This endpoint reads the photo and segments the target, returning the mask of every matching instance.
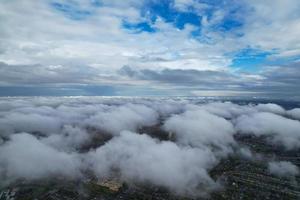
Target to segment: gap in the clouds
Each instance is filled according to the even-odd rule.
[[[184,29],[184,26],[187,24],[191,24],[198,27],[200,26],[200,20],[201,18],[195,14],[193,13],[182,13],[180,14],[175,18],[176,22],[176,27],[180,29]]]
[[[186,24],[189,24],[200,27],[201,23],[201,16],[193,12],[183,12],[178,10],[174,8],[174,1],[166,0],[162,0],[160,1],[147,1],[141,11],[141,15],[148,18],[153,22],[155,22],[158,18],[162,18],[165,22],[170,23],[171,23],[177,28],[182,30]]]
[[[152,27],[149,23],[145,22],[133,23],[131,23],[125,20],[123,20],[122,24],[123,28],[127,29],[128,30],[134,31],[135,33],[146,32],[152,33],[156,32],[156,29]]]
[[[149,19],[149,23],[142,25],[137,24],[136,29],[140,31],[145,31],[149,32],[149,24],[155,23],[158,19],[162,19],[165,23],[171,23],[172,25],[180,30],[184,29],[187,24],[193,25],[196,29],[191,32],[191,37],[205,37],[201,34],[203,23],[203,18],[207,19],[209,31],[226,32],[239,29],[244,25],[244,14],[247,13],[247,9],[243,3],[237,2],[229,3],[223,0],[208,1],[202,0],[195,1],[195,5],[192,4],[187,6],[186,10],[181,10],[175,7],[175,3],[174,0],[160,0],[162,1],[148,0],[144,5],[141,10],[141,17]],[[206,4],[205,8],[197,9],[196,3]],[[241,37],[241,33],[236,32],[236,35]],[[215,19],[219,17],[216,15],[221,15],[220,19]],[[129,29],[136,28],[134,27],[130,26]],[[204,39],[209,41],[209,38]]]
[[[233,29],[239,28],[243,26],[243,23],[242,22],[235,19],[232,19],[228,18],[224,20],[221,24],[216,27],[216,29],[219,29],[221,31],[229,31]]]
[[[202,21],[204,16],[207,19],[210,25],[209,29],[212,31],[225,32],[240,28],[243,24],[243,20],[240,16],[244,9],[242,4],[235,2],[231,4],[223,0],[208,1],[204,0],[195,0],[195,3],[199,3],[207,5],[207,7],[199,10],[192,4],[188,6],[186,10],[181,10],[175,7],[175,3],[174,0],[163,0],[159,1],[155,0],[146,0],[140,10],[141,18],[148,19],[135,23],[130,22],[125,19],[123,19],[122,27],[136,33],[145,32],[153,33],[157,30],[152,26],[160,17],[164,22],[173,24],[173,26],[181,30],[188,24],[195,26],[195,30],[191,32],[191,37],[201,37]],[[53,9],[62,14],[66,17],[73,20],[84,20],[93,15],[94,9],[103,6],[102,2],[98,0],[88,0],[87,7],[83,6],[78,1],[63,1],[51,0],[50,5]],[[215,14],[222,9],[225,10],[220,20],[215,21]]]
[[[239,69],[243,71],[250,72],[255,72],[259,70],[263,65],[267,63],[268,59],[267,60],[268,56],[269,56],[273,54],[272,52],[266,51],[261,50],[252,48],[249,47],[241,50],[233,54],[234,57],[232,61],[231,67]]]
[[[235,52],[227,56],[233,57],[232,63],[230,67],[238,69],[245,72],[256,72],[262,69],[267,66],[270,67],[275,66],[283,66],[287,63],[292,63],[296,62],[300,60],[300,56],[287,56],[289,57],[280,56],[279,51],[278,49],[274,49],[269,51],[266,51],[258,49],[248,47],[237,52]]]

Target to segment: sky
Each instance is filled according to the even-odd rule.
[[[0,0],[0,96],[62,96],[77,95],[142,96],[147,95],[188,96],[259,96],[300,98],[300,0],[132,0]]]

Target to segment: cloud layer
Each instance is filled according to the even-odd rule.
[[[238,144],[234,138],[235,134],[243,134],[259,136],[264,136],[267,143],[290,150],[296,150],[300,148],[300,139],[298,134],[300,123],[297,119],[297,108],[288,111],[276,104],[252,104],[240,105],[228,102],[199,102],[199,99],[123,98],[80,97],[76,98],[57,98],[45,97],[41,98],[0,98],[0,168],[1,186],[20,179],[33,180],[59,176],[74,179],[84,179],[88,171],[98,178],[117,177],[123,181],[135,184],[151,184],[164,187],[181,195],[194,195],[206,196],[212,191],[220,187],[219,181],[209,176],[210,170],[219,163],[221,159],[233,154],[241,155],[248,159],[254,158],[250,150]],[[291,176],[297,175],[294,167],[287,164],[269,163],[270,173],[280,174],[282,169],[291,171]],[[144,127],[160,128],[160,132],[148,133]]]

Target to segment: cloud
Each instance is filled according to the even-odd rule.
[[[63,177],[75,179],[79,178],[84,179],[87,171],[98,178],[112,177],[117,178],[130,184],[149,184],[166,188],[172,192],[180,195],[197,196],[206,196],[212,191],[221,187],[218,180],[210,176],[210,172],[221,160],[233,155],[241,156],[247,159],[264,159],[250,150],[246,146],[241,146],[235,138],[236,134],[250,134],[256,136],[265,136],[267,142],[277,147],[285,146],[284,150],[298,150],[300,146],[300,140],[299,135],[300,123],[297,119],[297,108],[288,111],[276,104],[256,104],[244,102],[235,103],[231,102],[213,102],[209,99],[185,97],[163,98],[85,97],[9,97],[0,99],[0,178],[5,185],[19,179],[36,180],[47,178]],[[164,140],[159,139],[155,134],[165,134]],[[284,167],[270,165],[275,171]],[[149,128],[155,132],[148,133]]]
[[[171,142],[160,142],[153,139],[146,135],[139,135],[129,132],[122,132],[120,136],[114,138],[103,146],[98,148],[96,151],[91,153],[91,161],[94,169],[98,176],[102,177],[113,172],[112,170],[119,170],[122,177],[126,180],[131,180],[135,182],[149,182],[157,185],[166,187],[179,194],[198,195],[207,195],[207,192],[216,187],[217,185],[208,174],[207,170],[216,164],[216,159],[212,153],[206,149],[202,149],[186,147],[181,147]],[[202,188],[202,190],[197,190],[197,188]]]
[[[298,90],[299,80],[298,74],[299,64],[298,62],[294,62],[287,65],[278,67],[274,66],[265,66],[259,73],[237,73],[227,69],[221,70],[216,70],[196,69],[192,70],[188,69],[172,69],[164,68],[159,70],[153,69],[139,69],[129,66],[122,67],[118,72],[121,76],[130,80],[141,81],[145,81],[146,83],[161,84],[168,88],[183,88],[191,93],[191,95],[214,96],[259,96],[283,98],[283,96],[289,95],[292,98],[299,98]]]
[[[234,75],[227,72],[208,70],[186,70],[176,69],[172,70],[168,69],[165,69],[161,71],[157,71],[149,69],[140,70],[135,70],[129,66],[125,66],[120,69],[119,74],[127,76],[133,78],[144,80],[149,80],[168,83],[175,84],[185,85],[204,84],[221,84],[217,80],[221,79],[226,82],[230,84],[234,84],[237,79]]]
[[[70,152],[75,151],[79,149],[85,145],[90,143],[92,139],[92,136],[88,134],[86,130],[79,127],[69,125],[65,125],[62,129],[60,133],[56,134],[53,134],[45,138],[42,138],[41,141],[46,144],[55,148],[61,151],[65,151]]]
[[[98,129],[106,131],[115,135],[118,135],[122,130],[126,130],[135,131],[139,128],[143,126],[149,126],[157,124],[158,114],[154,110],[148,107],[141,105],[126,104],[128,105],[121,106],[113,109],[106,112],[97,113],[96,115],[92,116],[84,121],[84,124],[88,126],[94,127]]]
[[[213,114],[226,119],[234,119],[239,116],[245,114],[255,112],[255,110],[252,106],[248,105],[240,105],[229,102],[212,102],[202,105],[201,104],[201,109],[203,109]]]
[[[21,85],[26,84],[24,85],[41,84],[55,84],[53,83],[68,84],[89,83],[96,79],[101,79],[105,78],[99,75],[99,71],[91,67],[87,66],[74,66],[74,64],[72,68],[66,66],[60,65],[52,65],[46,66],[39,64],[8,64],[0,61],[0,74],[1,79],[0,83],[5,86],[6,85]]]
[[[124,66],[119,70],[119,74],[125,77],[133,79],[133,80],[148,81],[156,83],[165,84],[166,86],[177,87],[175,86],[185,88],[189,90],[215,90],[222,91],[226,90],[234,92],[237,91],[237,94],[245,92],[241,90],[247,89],[250,93],[255,91],[255,86],[252,90],[250,87],[252,87],[261,81],[260,77],[243,76],[235,74],[228,70],[211,70],[201,69],[197,70],[185,69],[171,69],[165,68],[161,70],[144,69],[140,70],[135,69],[129,66]]]
[[[284,115],[285,114],[285,110],[280,106],[276,104],[270,103],[266,103],[268,104],[258,104],[256,107],[257,110],[261,112],[269,112],[280,115]]]
[[[299,134],[300,122],[295,120],[289,119],[272,113],[260,112],[258,113],[251,113],[247,115],[243,115],[238,117],[235,125],[236,129],[242,133],[249,134],[253,134],[259,136],[265,135],[270,137],[271,142],[277,144],[283,145],[287,149],[300,148],[300,139]]]
[[[250,0],[252,1],[247,1],[247,5],[251,8],[251,11],[246,19],[244,30],[246,34],[242,40],[251,44],[254,46],[258,46],[263,49],[277,49],[279,55],[284,55],[287,51],[300,48],[296,45],[299,43],[299,38],[296,36],[299,32],[299,1],[295,0],[291,0],[283,1],[281,0],[269,1]],[[277,10],[276,14],[273,14],[274,10]]]
[[[300,108],[294,108],[294,109],[287,111],[287,115],[288,115],[293,118],[299,120],[300,120]]]
[[[62,124],[59,120],[59,119],[49,116],[36,114],[10,113],[4,117],[0,119],[0,125],[1,135],[6,135],[10,133],[26,131],[24,132],[38,132],[44,134],[49,134],[54,133],[59,131]]]
[[[17,179],[22,178],[29,180],[33,180],[43,178],[59,176],[63,176],[71,178],[78,177],[80,176],[80,159],[77,158],[76,154],[70,154],[63,152],[58,151],[44,144],[33,136],[27,133],[21,133],[19,134],[15,134],[10,137],[10,141],[6,142],[0,146],[0,153],[1,179],[5,181],[13,181]]]
[[[246,147],[243,147],[238,150],[238,154],[242,157],[246,159],[253,159],[255,155],[254,156],[250,149]]]
[[[202,67],[213,68],[217,66],[223,67],[221,63],[227,62],[225,57],[211,48],[205,55],[195,55],[196,50],[204,48],[195,42],[191,41],[183,45],[173,41],[189,40],[189,34],[192,30],[186,30],[178,31],[176,27],[171,26],[166,22],[157,19],[153,25],[159,31],[154,34],[140,33],[142,34],[132,34],[122,27],[123,20],[137,22],[148,21],[142,15],[142,9],[147,7],[142,6],[143,2],[138,3],[132,1],[124,3],[118,2],[110,3],[106,1],[100,6],[87,5],[78,1],[75,3],[60,3],[54,4],[74,8],[80,11],[84,11],[88,10],[91,14],[83,20],[72,19],[73,14],[72,9],[62,12],[47,1],[36,4],[34,1],[11,1],[3,4],[3,16],[6,20],[0,24],[1,26],[7,28],[2,32],[2,36],[6,38],[5,43],[1,46],[4,53],[1,56],[1,60],[9,64],[40,64],[43,66],[55,66],[60,65],[65,67],[65,70],[76,70],[80,65],[89,66],[93,66],[98,69],[103,73],[113,71],[110,69],[117,69],[126,64],[135,63],[139,65],[143,65],[143,58],[151,56],[159,55],[164,58],[174,55],[181,50],[187,53],[192,67],[197,68],[201,67],[198,63],[205,63]],[[216,54],[221,58],[216,58],[212,61],[206,58],[211,54]],[[151,66],[158,64],[164,66],[164,62],[153,62]],[[177,63],[176,60],[187,60],[185,59],[175,59],[169,67]],[[21,24],[28,24],[24,29],[19,28]],[[29,42],[27,35],[31,34],[31,39]],[[36,11],[34,16],[27,14]],[[48,27],[54,27],[50,30],[47,30]],[[33,21],[36,23],[28,23],[28,21]],[[17,35],[13,34],[16,32],[20,33]],[[76,68],[73,63],[77,63]],[[172,46],[173,50],[168,49]]]
[[[280,161],[278,162],[270,162],[268,165],[268,169],[270,173],[280,177],[293,177],[298,175],[299,174],[299,170],[298,167],[290,162],[284,161]]]
[[[193,147],[204,148],[208,148],[215,152],[219,156],[228,154],[231,150],[230,145],[234,145],[233,133],[234,135],[234,129],[231,123],[226,120],[225,119],[209,113],[200,109],[198,109],[195,107],[191,110],[189,110],[179,115],[175,115],[169,118],[164,124],[163,128],[167,131],[175,135],[176,141],[184,145],[190,145]]]
[[[269,85],[278,84],[280,85],[278,86],[290,85],[291,87],[293,86],[295,87],[299,82],[299,67],[300,63],[297,61],[293,62],[291,62],[291,63],[280,66],[273,66],[265,67],[263,71],[262,72],[268,80]]]
[[[285,66],[292,65],[299,55],[299,2],[292,0],[285,1],[281,0],[261,2],[256,0],[246,1],[239,1],[201,2],[193,0],[159,1],[132,1],[120,2],[116,1],[84,2],[78,0],[65,2],[48,0],[39,2],[20,0],[10,0],[3,3],[0,9],[0,31],[1,40],[0,45],[0,86],[29,86],[42,85],[50,88],[55,86],[67,90],[70,85],[83,85],[129,86],[142,85],[146,94],[149,90],[149,85],[158,90],[162,83],[171,85],[164,85],[164,91],[175,90],[177,94],[194,94],[190,91],[201,90],[225,90],[232,94],[240,94],[233,91],[243,91],[258,92],[263,92],[270,95],[298,93],[299,77],[297,77],[297,67]],[[266,57],[264,67],[256,67],[258,58],[250,56],[250,66],[259,70],[241,66],[242,70],[234,68],[236,53],[248,48],[257,49],[264,52],[271,52]],[[146,31],[133,31],[124,26],[124,21],[133,24],[145,24],[155,30],[150,33]],[[88,95],[96,93],[84,92],[79,88],[66,94]],[[112,94],[127,94],[119,88],[117,93]],[[126,71],[122,66],[129,66],[133,69]],[[126,76],[119,74],[120,68]],[[165,6],[164,14],[159,11]],[[40,93],[41,88],[32,94]],[[246,74],[243,68],[251,72]],[[60,90],[55,93],[64,94]]]

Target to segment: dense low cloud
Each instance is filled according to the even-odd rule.
[[[201,106],[201,109],[205,110],[213,114],[221,117],[227,119],[233,119],[239,116],[240,115],[255,112],[255,108],[254,110],[253,106],[245,105],[244,106],[236,104],[229,102],[213,102]]]
[[[268,169],[270,173],[280,177],[286,177],[290,178],[295,176],[299,174],[299,170],[298,167],[290,162],[286,161],[281,161],[277,162],[270,162],[268,166]]]
[[[39,132],[44,134],[48,134],[58,132],[60,128],[61,124],[61,122],[56,118],[47,116],[47,115],[34,114],[12,113],[8,113],[4,118],[0,119],[0,126],[1,134],[8,134],[12,132],[23,132],[21,131],[30,132]]]
[[[300,120],[300,108],[294,108],[294,109],[287,111],[287,114],[291,117],[295,119]]]
[[[111,109],[106,112],[96,113],[96,115],[92,116],[83,122],[87,125],[118,135],[122,130],[129,130],[134,131],[143,126],[148,126],[155,125],[157,122],[158,114],[152,109],[148,107],[141,105],[137,105],[130,104]]]
[[[256,107],[257,110],[263,112],[269,112],[274,113],[279,115],[283,115],[285,114],[285,110],[280,106],[275,104],[269,103],[265,104],[258,104]]]
[[[298,150],[300,146],[298,108],[287,110],[276,104],[256,104],[208,101],[204,99],[192,98],[118,98],[84,97],[73,98],[67,97],[37,97],[27,98],[0,98],[0,185],[10,184],[19,179],[34,180],[57,176],[72,179],[85,178],[87,172],[91,173],[99,179],[115,177],[125,182],[137,184],[150,184],[164,187],[178,194],[204,196],[208,195],[211,191],[220,187],[219,181],[209,175],[211,170],[223,159],[232,155],[242,156],[247,159],[252,159],[258,157],[247,147],[241,144],[235,139],[237,134],[252,135],[256,137],[263,137],[263,141],[273,145],[279,148],[283,145],[288,150]],[[270,172],[279,174],[287,164],[269,164]],[[296,169],[287,165],[291,175],[296,175]]]
[[[217,185],[208,174],[207,170],[211,168],[217,161],[212,152],[208,149],[204,149],[179,146],[172,142],[160,142],[146,135],[139,135],[129,132],[122,132],[120,136],[114,138],[109,142],[95,151],[91,153],[91,161],[96,174],[100,177],[111,173],[115,170],[119,170],[123,179],[126,180],[131,180],[135,182],[149,182],[157,185],[166,187],[179,194],[200,195],[198,194],[204,195],[209,191],[217,187]],[[201,192],[197,192],[197,188],[202,188]]]
[[[91,135],[87,133],[87,131],[86,130],[79,127],[69,125],[65,125],[59,134],[53,134],[45,138],[41,139],[42,142],[59,150],[63,150],[66,151],[71,152],[77,149],[79,149],[85,145],[90,143],[92,139]]]
[[[76,154],[69,154],[65,152],[61,152],[54,149],[44,144],[36,138],[30,134],[26,133],[19,133],[11,136],[9,141],[4,143],[0,147],[0,170],[1,180],[7,181],[11,181],[15,179],[24,178],[30,180],[57,176],[76,177],[80,177],[80,159],[76,157]]]
[[[189,145],[200,148],[208,148],[217,152],[226,154],[230,152],[230,145],[234,144],[233,133],[234,135],[234,130],[232,124],[223,118],[214,115],[202,110],[194,108],[193,110],[189,110],[179,115],[175,115],[171,117],[166,121],[164,125],[164,129],[169,132],[175,134],[176,139],[180,144]]]
[[[236,129],[242,133],[250,134],[254,134],[258,136],[266,135],[271,137],[269,137],[271,143],[279,144],[283,145],[286,149],[300,148],[300,137],[299,133],[300,127],[300,122],[295,120],[285,118],[281,116],[271,113],[262,112],[258,113],[253,113],[249,115],[243,115],[237,118],[236,123]]]

